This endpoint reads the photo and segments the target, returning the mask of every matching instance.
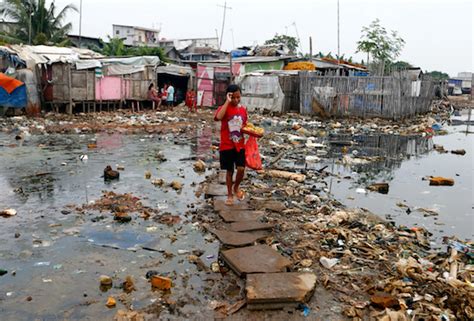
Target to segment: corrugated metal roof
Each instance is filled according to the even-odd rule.
[[[338,69],[343,68],[342,66],[334,63],[322,60],[317,58],[313,58],[312,61],[315,65],[317,70],[318,69]]]

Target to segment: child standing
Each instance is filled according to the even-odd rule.
[[[174,106],[175,90],[171,82],[167,88],[167,106],[171,108],[171,110]]]
[[[215,121],[221,121],[220,146],[220,166],[222,170],[226,170],[227,199],[225,205],[232,205],[234,201],[233,196],[235,195],[240,201],[246,197],[244,191],[239,188],[241,182],[244,176],[245,166],[245,142],[243,134],[241,130],[247,124],[247,111],[245,107],[240,105],[241,91],[239,86],[232,84],[228,86],[226,93],[226,102],[221,106],[217,110],[214,117]],[[237,170],[236,179],[233,184],[233,176],[235,167]]]

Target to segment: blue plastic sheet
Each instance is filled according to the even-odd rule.
[[[23,85],[18,87],[13,91],[9,95],[8,93],[4,88],[0,87],[0,106],[3,107],[22,108],[26,108],[27,104],[27,96],[26,87],[27,86]]]

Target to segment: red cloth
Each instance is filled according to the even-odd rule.
[[[241,105],[235,106],[230,104],[227,108],[226,112],[221,122],[220,147],[220,151],[235,149],[239,151],[245,147],[245,141],[244,136],[241,130],[247,123],[247,111],[245,107]],[[217,113],[221,110],[223,106],[220,106],[217,110],[215,114],[214,118],[217,122]]]

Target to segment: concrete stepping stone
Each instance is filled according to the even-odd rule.
[[[219,214],[224,221],[227,222],[236,222],[251,221],[255,221],[265,215],[265,213],[261,211],[238,210],[237,210],[221,210],[223,211],[219,211]]]
[[[248,233],[250,232],[236,232],[224,230],[220,230],[210,229],[209,231],[214,234],[215,234],[218,239],[225,245],[230,246],[243,246],[250,245],[259,240],[267,237],[270,234],[266,231],[259,231]]]
[[[264,223],[257,221],[242,221],[238,222],[235,222],[230,224],[230,231],[241,232],[255,231],[264,230],[270,230],[272,229],[274,225],[269,223]]]
[[[267,245],[256,245],[247,247],[232,249],[221,252],[222,258],[237,275],[242,276],[251,273],[262,273],[283,272],[291,265],[291,261],[284,257]]]
[[[269,309],[276,309],[296,306],[301,303],[307,302],[313,293],[316,285],[316,275],[312,273],[306,273],[292,272],[290,273],[277,273],[251,274],[247,275],[246,286],[247,305],[250,310]]]
[[[204,191],[205,196],[206,198],[218,196],[227,196],[227,187],[224,185],[217,184],[213,183],[211,183],[207,185]]]
[[[281,212],[285,210],[287,208],[283,202],[271,200],[259,201],[258,202],[257,200],[252,202],[253,207],[254,207],[259,210],[268,210],[276,212]]]
[[[216,197],[214,200],[214,210],[218,211],[222,211],[222,210],[226,211],[231,210],[246,210],[250,209],[250,207],[247,200],[240,201],[236,199],[234,199],[234,204],[232,205],[226,205],[225,203],[226,197]]]

